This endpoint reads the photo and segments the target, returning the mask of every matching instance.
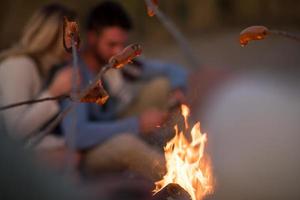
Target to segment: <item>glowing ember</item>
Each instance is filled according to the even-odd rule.
[[[249,42],[253,40],[261,40],[265,38],[269,32],[268,28],[267,28],[263,26],[252,26],[243,30],[240,34],[240,43],[243,47],[247,45],[248,43]]]
[[[193,127],[191,131],[191,142],[188,141],[183,132],[179,132],[177,124],[175,127],[175,137],[169,141],[166,145],[164,149],[165,153],[166,165],[167,172],[163,179],[155,183],[156,187],[153,193],[157,193],[169,184],[175,183],[179,185],[188,192],[193,200],[201,200],[207,195],[213,193],[213,177],[211,163],[209,158],[207,154],[205,154],[205,145],[207,141],[207,134],[202,134],[200,130],[200,124],[198,121]],[[189,108],[185,105],[181,106],[182,111],[182,115],[185,117],[187,125],[187,117],[189,114]]]

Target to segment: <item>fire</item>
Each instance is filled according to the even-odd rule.
[[[183,118],[184,116],[185,128],[188,129],[189,128],[188,119],[188,118],[190,114],[190,110],[187,105],[182,104],[181,107]]]
[[[200,130],[200,124],[198,121],[193,127],[190,133],[191,135],[191,142],[185,137],[183,131],[179,132],[179,128],[176,124],[174,128],[175,130],[175,137],[169,141],[166,145],[164,149],[166,162],[166,166],[167,172],[162,180],[155,182],[156,187],[154,193],[158,192],[168,185],[168,184],[175,183],[179,185],[188,192],[193,200],[201,200],[207,195],[213,193],[213,177],[211,164],[210,160],[208,156],[205,152],[205,147],[207,140],[207,134],[202,134]],[[185,127],[188,131],[188,123],[189,109],[186,105],[182,105],[181,108],[183,116],[185,120]]]

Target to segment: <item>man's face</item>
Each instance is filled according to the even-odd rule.
[[[108,27],[104,28],[101,32],[95,35],[95,39],[91,41],[95,44],[90,44],[93,48],[95,55],[97,55],[99,59],[107,63],[110,58],[124,49],[127,43],[129,32],[119,27],[114,26],[112,27]]]

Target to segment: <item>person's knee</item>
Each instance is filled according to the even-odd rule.
[[[168,100],[169,92],[171,91],[170,86],[169,80],[168,79],[163,77],[159,77],[151,81],[145,85],[140,96],[140,99],[141,105],[145,105],[145,107],[152,107],[162,109],[164,109],[166,105]]]
[[[167,94],[170,90],[170,82],[167,78],[163,77],[160,77],[156,78],[150,81],[148,85],[146,86],[147,88],[148,93],[150,91],[157,94],[158,93],[163,94]]]
[[[137,136],[130,133],[123,133],[113,138],[113,141],[114,145],[118,146],[119,149],[123,152],[127,152],[127,153],[131,151],[136,151],[139,146],[144,145],[144,141],[143,141]]]
[[[127,167],[129,158],[131,158],[135,150],[135,146],[137,146],[138,140],[135,136],[129,133],[120,134],[115,136],[103,143],[95,147],[91,150],[85,155],[85,164],[89,170],[95,173],[102,170],[120,170]]]

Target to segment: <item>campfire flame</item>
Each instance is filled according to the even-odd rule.
[[[168,184],[175,183],[179,185],[190,194],[192,200],[201,200],[207,195],[213,193],[213,177],[211,164],[210,160],[208,156],[205,152],[205,147],[207,140],[207,134],[202,134],[200,130],[200,124],[198,121],[193,127],[190,132],[191,136],[191,142],[185,137],[183,131],[179,131],[178,125],[175,125],[175,137],[169,141],[166,145],[164,149],[166,162],[166,166],[167,172],[162,180],[155,182],[156,187],[154,193],[158,192],[168,185]],[[188,117],[190,112],[188,107],[186,105],[182,105],[181,108],[182,114],[185,120],[185,127],[188,131]]]
[[[187,105],[182,104],[181,107],[183,118],[184,116],[185,128],[188,129],[189,128],[188,119],[188,118],[190,114],[190,110]]]

